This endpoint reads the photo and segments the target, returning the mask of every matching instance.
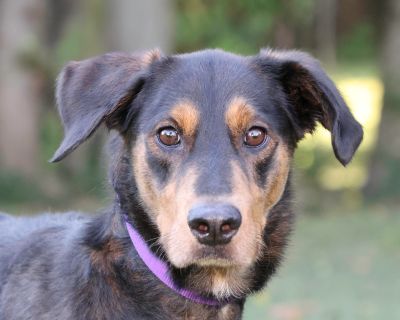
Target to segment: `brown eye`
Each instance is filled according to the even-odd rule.
[[[256,147],[262,145],[265,141],[267,136],[266,131],[264,128],[258,127],[252,127],[247,131],[245,135],[244,140],[245,145],[249,146],[250,147]]]
[[[167,146],[175,146],[179,144],[180,142],[180,136],[176,129],[172,127],[164,127],[166,128],[161,128],[158,132],[158,138],[161,143]]]

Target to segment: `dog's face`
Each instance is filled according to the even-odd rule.
[[[124,138],[139,198],[152,224],[156,226],[160,236],[158,241],[175,267],[182,268],[194,265],[206,268],[231,269],[244,273],[250,270],[257,260],[262,260],[271,248],[265,240],[265,231],[269,221],[269,213],[282,198],[287,185],[292,155],[298,141],[308,132],[312,132],[319,120],[332,134],[332,144],[337,158],[345,165],[350,161],[362,138],[362,130],[351,114],[337,90],[315,60],[303,53],[263,51],[258,56],[243,57],[216,50],[210,50],[165,58],[158,53],[139,55],[112,54],[93,59],[71,64],[64,69],[58,84],[58,101],[66,132],[64,141],[53,160],[60,160],[88,137],[103,120],[111,128],[117,129]]]
[[[170,60],[167,68],[160,64],[156,73],[162,73],[164,77],[153,79],[143,90],[143,106],[136,119],[135,134],[136,138],[132,151],[134,173],[143,203],[161,234],[160,241],[170,260],[176,267],[185,267],[192,264],[226,266],[250,266],[262,252],[262,234],[268,218],[268,211],[281,197],[287,181],[293,144],[289,119],[282,114],[277,93],[272,91],[273,80],[264,77],[248,59],[218,52],[209,52],[200,54],[180,56]]]

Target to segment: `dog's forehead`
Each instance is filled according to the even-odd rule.
[[[254,57],[245,57],[218,50],[206,50],[198,52],[173,56],[153,70],[152,85],[150,86],[148,104],[144,111],[146,117],[154,120],[146,122],[150,129],[151,124],[169,116],[174,109],[187,105],[191,109],[196,108],[203,123],[205,118],[210,126],[225,122],[228,110],[232,105],[232,101],[241,101],[251,106],[256,114],[262,115],[271,120],[282,116],[276,101],[278,100],[275,91],[273,78],[264,74],[257,67]]]
[[[217,50],[208,50],[204,51],[175,57],[176,61],[175,68],[170,74],[169,84],[173,86],[180,97],[184,97],[193,100],[202,107],[212,106],[215,109],[223,108],[224,104],[234,96],[240,95],[252,99],[257,90],[253,90],[260,82],[259,76],[252,69],[249,65],[249,59],[244,57]]]

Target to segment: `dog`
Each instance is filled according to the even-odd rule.
[[[263,49],[255,56],[242,56],[214,49],[185,54],[165,56],[158,50],[139,53],[111,53],[66,65],[57,80],[56,98],[65,133],[64,139],[51,161],[60,161],[85,141],[103,124],[113,132],[109,147],[111,159],[109,180],[115,192],[115,200],[109,208],[94,216],[73,212],[62,214],[47,214],[37,217],[12,217],[4,215],[0,218],[0,319],[240,319],[247,296],[263,288],[280,264],[293,223],[291,180],[291,165],[293,154],[299,141],[320,123],[331,132],[333,152],[343,166],[350,162],[363,137],[363,129],[352,115],[334,84],[314,58],[304,52]]]

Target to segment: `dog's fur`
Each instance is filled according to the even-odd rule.
[[[110,144],[111,163],[110,180],[116,194],[114,204],[102,214],[93,217],[75,213],[59,215],[49,214],[33,218],[16,218],[0,215],[0,319],[239,319],[247,296],[263,287],[279,265],[293,222],[290,185],[291,160],[298,141],[307,133],[312,133],[318,121],[331,132],[333,150],[338,160],[344,165],[350,161],[362,139],[362,127],[356,122],[335,86],[312,57],[297,51],[275,51],[267,49],[254,56],[244,57],[217,50],[207,50],[184,55],[163,56],[158,50],[140,54],[113,53],[66,65],[58,80],[57,100],[65,131],[65,138],[52,160],[59,161],[81,144],[103,123],[116,133]],[[242,223],[236,235],[227,245],[209,246],[200,244],[189,230],[187,218],[190,208],[203,204],[227,203],[240,211]],[[153,252],[165,260],[176,283],[201,295],[231,301],[221,307],[207,306],[187,300],[169,289],[150,272],[134,250],[123,223],[122,214],[127,214],[130,221],[148,243]],[[251,127],[264,127],[269,137],[258,147],[245,146],[242,138]],[[175,147],[164,147],[157,136],[161,127],[175,127],[182,139]]]

